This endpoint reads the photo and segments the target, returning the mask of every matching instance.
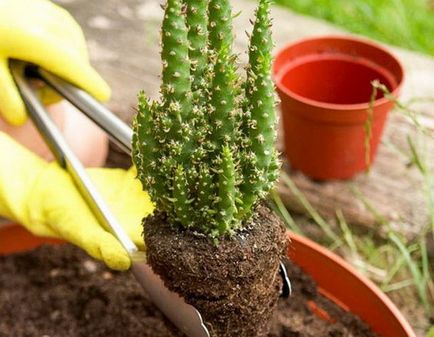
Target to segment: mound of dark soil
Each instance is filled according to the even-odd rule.
[[[61,246],[44,246],[30,252],[0,257],[0,337],[139,337],[179,337],[171,325],[151,303],[129,273],[119,273],[108,270],[100,263],[93,260],[80,250],[70,245]],[[269,337],[376,337],[359,319],[339,308],[316,292],[315,283],[296,266],[288,262],[287,266],[294,290],[291,299],[280,301]]]

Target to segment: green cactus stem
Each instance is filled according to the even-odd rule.
[[[150,168],[156,165],[156,152],[158,148],[155,140],[152,134],[152,131],[154,127],[153,110],[150,103],[143,92],[140,92],[138,97],[139,101],[138,106],[138,113],[133,124],[133,137],[132,156],[136,166],[142,168],[142,170],[138,170],[138,176],[140,180],[146,179],[150,182],[154,177],[150,175],[143,176],[144,171],[154,173],[154,171]],[[143,148],[152,149],[151,151],[143,151]],[[148,184],[152,186],[154,184]]]
[[[160,107],[156,102],[150,102],[141,91],[138,97],[139,101],[138,108],[138,113],[133,123],[132,157],[137,169],[137,176],[142,182],[143,186],[147,186],[146,188],[150,195],[159,195],[162,197],[154,199],[159,207],[167,208],[171,205],[166,198],[169,194],[169,190],[161,176],[165,175],[165,170],[156,170],[160,166],[164,157],[161,157],[158,138],[159,134],[154,134],[158,120],[156,116]]]
[[[188,192],[189,190],[185,171],[182,165],[179,165],[176,170],[173,183],[173,199],[176,216],[174,220],[181,224],[187,228],[192,225],[191,224],[190,218],[193,213],[191,207],[191,202],[188,198]]]
[[[191,88],[193,103],[191,119],[194,124],[194,133],[190,136],[194,139],[190,140],[196,144],[191,154],[191,158],[196,164],[203,160],[206,154],[206,150],[201,146],[208,132],[206,128],[206,106],[208,102],[207,92],[209,85],[208,79],[209,75],[208,56],[208,5],[207,1],[199,0],[184,0],[186,11],[186,20],[188,29],[189,49],[189,54],[191,66],[190,70],[192,83]]]
[[[162,27],[162,51],[161,55],[163,67],[162,76],[163,83],[161,88],[162,96],[162,109],[158,109],[162,113],[159,117],[160,123],[166,131],[166,139],[162,138],[160,141],[165,144],[168,151],[167,156],[179,156],[185,160],[191,155],[194,149],[192,131],[190,127],[190,120],[192,117],[193,103],[192,94],[191,65],[189,57],[190,47],[190,42],[188,38],[187,18],[184,16],[183,4],[181,0],[168,0],[165,8],[165,12]]]
[[[249,48],[249,62],[246,79],[242,81],[237,72],[237,61],[231,50],[233,44],[231,7],[228,0],[190,1],[168,0],[165,9],[162,33],[163,82],[160,101],[150,102],[143,94],[139,95],[138,113],[134,122],[133,159],[138,171],[138,177],[155,202],[159,210],[165,212],[172,225],[197,231],[215,238],[233,233],[247,222],[256,204],[265,197],[277,178],[279,170],[278,154],[274,148],[276,115],[274,110],[275,100],[274,87],[270,77],[272,44],[269,12],[270,0],[260,0]]]
[[[252,126],[250,129],[250,139],[252,143],[252,148],[258,159],[258,168],[266,171],[269,167],[272,156],[271,150],[273,147],[276,136],[275,90],[271,75],[272,60],[271,53],[273,45],[270,28],[271,22],[269,17],[270,5],[270,0],[261,0],[257,12],[257,16],[251,40],[249,52],[249,67],[247,74],[246,97],[249,103],[249,109],[251,114]]]
[[[272,62],[271,53],[273,45],[271,33],[270,0],[261,0],[256,13],[256,19],[251,37],[249,52],[249,64],[247,70],[247,78],[245,90],[247,113],[249,117],[248,125],[243,128],[248,132],[247,137],[250,143],[246,168],[246,179],[240,188],[244,194],[243,212],[249,211],[259,196],[263,198],[264,193],[268,191],[270,187],[269,178],[274,179],[271,184],[275,181],[278,168],[277,157],[273,146],[276,138],[275,88],[271,78],[271,70]]]
[[[182,118],[187,120],[192,108],[190,68],[188,30],[186,24],[186,19],[183,13],[181,0],[168,0],[166,6],[162,28],[162,51],[161,55],[163,67],[162,78],[163,82],[161,90],[162,92],[164,105],[167,109],[171,105],[175,105],[172,109],[175,114],[179,114],[178,119]]]
[[[232,20],[232,11],[229,0],[210,0],[208,8],[209,22],[208,28],[209,34],[209,44],[210,48],[218,53],[223,47],[231,48],[233,43]]]
[[[191,65],[191,74],[193,78],[192,90],[195,91],[200,89],[204,85],[205,77],[204,79],[208,63],[208,53],[207,49],[208,37],[208,20],[207,9],[208,11],[207,1],[199,0],[184,0],[187,7],[187,15],[188,37],[190,44],[190,51],[189,53]]]
[[[209,109],[211,116],[211,122],[213,126],[213,130],[212,135],[216,149],[220,150],[224,144],[228,144],[232,142],[235,135],[234,131],[236,119],[237,109],[235,103],[234,86],[235,88],[237,78],[233,60],[230,57],[228,48],[222,48],[219,53],[217,59],[213,72],[214,76],[212,81],[211,90],[211,99]]]
[[[236,194],[235,177],[235,167],[230,148],[225,146],[222,150],[221,161],[221,168],[219,172],[219,183],[218,181],[219,195],[218,202],[220,211],[219,212],[220,219],[219,220],[219,234],[222,235],[231,231],[233,222],[234,222],[236,210],[235,201]]]

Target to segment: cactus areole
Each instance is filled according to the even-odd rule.
[[[263,336],[266,332],[266,321],[269,317],[279,292],[278,265],[285,246],[284,233],[281,224],[260,205],[278,176],[279,164],[274,144],[276,136],[275,90],[271,78],[271,51],[273,46],[271,34],[270,0],[260,0],[249,42],[249,62],[243,75],[237,68],[237,56],[233,53],[232,12],[229,0],[166,0],[161,35],[162,80],[160,100],[154,101],[149,100],[142,91],[139,95],[138,113],[134,122],[133,159],[138,171],[138,177],[156,205],[157,213],[152,217],[144,220],[145,243],[150,264],[163,279],[168,287],[176,290],[190,302],[202,309],[213,336]],[[196,238],[193,251],[186,258],[186,241],[191,243],[192,237]],[[236,270],[243,259],[248,262],[244,272]],[[239,323],[254,325],[248,329],[230,327]],[[219,290],[215,293],[205,284],[211,280]],[[223,301],[217,308],[209,307],[217,299]],[[186,280],[193,285],[193,290],[185,290]],[[260,265],[262,269],[252,268],[259,261],[269,261]],[[190,269],[200,261],[202,268]],[[168,276],[175,269],[178,276]],[[253,276],[251,270],[255,270],[259,275]]]

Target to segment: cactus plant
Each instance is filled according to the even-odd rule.
[[[276,118],[274,86],[271,80],[271,22],[269,16],[270,0],[260,0],[250,40],[249,59],[245,79],[238,74],[236,64],[237,59],[232,50],[233,41],[231,8],[228,0],[167,0],[162,29],[162,62],[163,66],[161,96],[158,101],[150,101],[142,92],[139,96],[138,113],[134,122],[133,158],[138,171],[138,177],[155,202],[158,209],[166,213],[171,224],[206,234],[214,238],[233,233],[247,222],[256,204],[265,197],[276,179],[279,165],[274,147]]]

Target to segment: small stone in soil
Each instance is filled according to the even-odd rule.
[[[83,262],[83,266],[88,272],[93,273],[97,271],[98,270],[98,266],[97,265],[94,261],[90,260],[86,260]]]

